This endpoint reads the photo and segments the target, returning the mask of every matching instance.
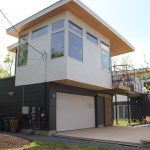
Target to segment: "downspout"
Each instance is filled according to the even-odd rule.
[[[46,112],[47,108],[46,105],[47,107],[47,101],[46,103],[47,97],[47,89],[46,85],[47,87],[46,83],[46,79],[47,75],[46,77],[47,70],[46,72],[47,64],[47,53],[45,51],[43,56],[44,56],[45,67],[44,65],[45,68],[44,71],[45,69],[44,74],[44,91],[45,89],[44,96],[44,107]]]
[[[116,125],[118,125],[118,115],[117,102],[117,95],[115,93],[115,111],[116,121]]]
[[[128,123],[130,126],[131,121],[130,123],[130,102],[129,97],[127,92],[127,100],[128,112]]]

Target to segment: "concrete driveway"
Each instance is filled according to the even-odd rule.
[[[141,144],[141,140],[148,141],[150,141],[150,127],[127,127],[115,126],[111,126],[113,127],[108,127],[94,128],[71,131],[61,132],[56,133],[57,136],[69,137],[74,138],[84,139],[100,141],[113,143],[117,143],[131,145],[136,145]]]

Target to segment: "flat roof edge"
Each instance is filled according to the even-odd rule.
[[[61,0],[57,2],[44,9],[39,12],[38,12],[31,16],[18,23],[13,26],[15,27],[11,27],[7,29],[6,30],[7,34],[11,35],[11,31],[12,33],[15,29],[14,28],[18,29],[19,28],[22,26],[27,24],[38,18],[51,11],[55,10],[55,9],[64,5],[69,2],[73,1],[74,2],[86,11],[94,18],[99,22],[101,23],[111,32],[123,42],[131,49],[131,52],[135,50],[134,46],[128,42],[125,38],[114,29],[100,17],[88,7],[82,2],[79,0]]]
[[[120,34],[113,28],[100,17],[93,11],[87,6],[83,4],[85,3],[81,2],[81,0],[72,0],[75,1],[77,4],[78,2],[78,6],[79,5],[94,17],[100,22],[104,25],[116,35],[123,41],[134,51],[135,49],[135,47],[129,42]]]
[[[6,29],[6,33],[8,34],[13,31],[16,30],[13,28],[17,28],[16,29],[28,23],[36,19],[49,12],[67,3],[73,0],[61,0],[57,2],[42,10],[36,13],[29,17],[14,25],[14,27],[9,27],[11,28]]]

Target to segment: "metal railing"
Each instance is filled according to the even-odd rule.
[[[121,85],[126,86],[131,88],[131,91],[135,92],[142,93],[142,75],[143,71],[141,70],[134,69],[132,66],[125,64],[127,65],[114,65],[112,69],[113,69],[112,72],[112,82],[113,86],[117,85]]]

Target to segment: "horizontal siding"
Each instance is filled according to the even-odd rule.
[[[67,79],[85,83],[93,85],[100,86],[98,87],[112,88],[112,84],[111,73],[106,72],[102,70],[101,65],[101,54],[100,41],[102,41],[108,44],[109,46],[109,40],[104,37],[98,33],[92,28],[70,13],[68,13],[68,15],[69,19],[81,27],[82,27],[83,31],[83,62],[77,60],[70,57],[67,58]],[[95,44],[88,40],[87,40],[86,36],[86,32],[88,32],[98,38],[98,45]]]
[[[55,21],[57,21],[63,18],[65,18],[65,12],[61,14],[49,19],[41,24],[39,24],[35,26],[29,30],[24,33],[29,33],[29,41],[32,46],[37,50],[43,53],[44,52],[48,53],[47,54],[46,62],[45,59],[31,47],[29,46],[28,54],[28,58],[27,65],[18,67],[16,67],[16,79],[15,84],[16,86],[33,84],[47,82],[57,80],[65,79],[66,77],[66,58],[64,57],[51,60],[51,23]],[[45,26],[48,25],[48,34],[34,39],[31,39],[31,37],[32,31],[33,31],[41,27]],[[46,70],[45,67],[45,61],[46,63]]]
[[[32,31],[43,26],[48,25],[49,30],[48,34],[32,40],[30,38],[29,41],[33,47],[34,46],[37,50],[39,50],[42,52],[46,51],[48,55],[47,54],[46,67],[46,71],[45,68],[45,60],[34,50],[30,47],[29,48],[27,65],[20,67],[16,67],[16,79],[15,84],[16,86],[33,84],[53,81],[67,79],[85,83],[102,87],[110,88],[112,87],[111,74],[111,73],[104,72],[101,68],[101,55],[100,46],[92,43],[86,39],[86,31],[92,34],[97,37],[98,37],[99,41],[99,45],[101,40],[108,44],[109,46],[109,40],[107,39],[102,35],[98,33],[92,28],[68,12],[68,16],[66,16],[66,12],[63,13],[42,23],[35,26],[26,32],[29,32],[31,38],[31,31]],[[84,29],[83,32],[84,36],[83,43],[83,62],[78,61],[69,57],[68,58],[68,53],[67,49],[68,45],[67,34],[67,30],[65,30],[65,56],[60,58],[51,59],[51,31],[50,33],[51,27],[51,23],[57,20],[59,20],[66,17],[67,19],[67,17],[72,21]]]
[[[12,77],[4,78],[0,79],[0,88],[2,88],[10,86],[10,87],[15,86],[15,77],[14,76]]]
[[[47,78],[46,76],[47,80],[48,81],[52,81],[66,79],[67,75],[67,70],[66,65],[67,67],[66,63],[67,65],[66,58],[64,57],[60,57],[62,58],[58,58],[51,60],[50,59],[48,63],[49,63],[47,67],[50,67],[46,69],[47,71]]]
[[[45,94],[45,85],[44,83],[39,84],[35,84],[22,86],[16,86],[15,88],[14,80],[15,82],[14,76],[13,78],[1,79],[0,80],[0,114],[2,114],[6,116],[14,116],[18,118],[20,118],[20,122],[21,128],[29,128],[28,119],[23,118],[22,115],[22,106],[37,107],[42,107],[46,112],[46,125],[41,129],[43,129],[47,130],[49,127],[49,96],[50,90],[48,86],[47,86]],[[15,95],[11,96],[8,93],[13,91]],[[46,98],[45,100],[45,95],[46,93]],[[4,85],[6,86],[3,86]]]
[[[21,106],[22,92],[20,88],[16,87],[15,86],[15,77],[9,77],[11,78],[0,79],[0,114],[16,116],[21,115]],[[9,92],[14,92],[14,95],[12,96],[9,95]]]
[[[68,58],[67,63],[67,79],[71,80],[85,83],[98,86],[103,87],[110,88],[112,87],[111,82],[111,74],[109,73],[104,72],[99,68],[97,68],[97,64],[94,66],[93,62],[92,64],[90,64],[82,62],[78,62],[78,61],[71,59],[73,58]]]

